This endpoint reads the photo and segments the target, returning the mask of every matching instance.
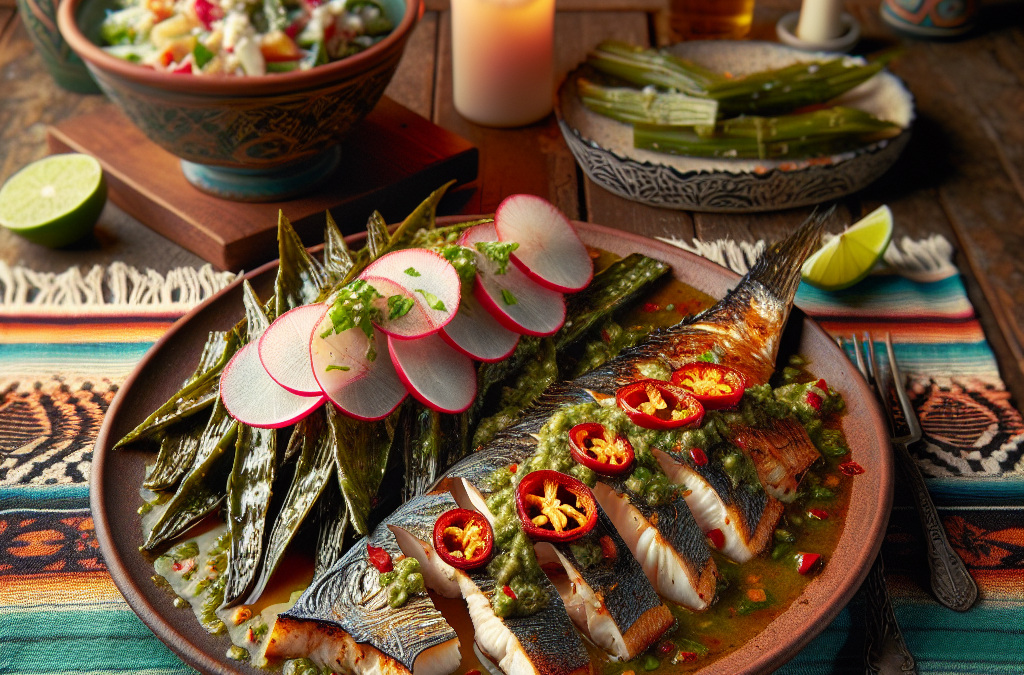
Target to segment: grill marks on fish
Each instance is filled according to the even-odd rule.
[[[359,542],[324,575],[314,581],[292,608],[278,617],[269,642],[268,657],[288,658],[312,655],[320,665],[345,673],[369,673],[380,674],[445,675],[455,669],[460,661],[459,642],[456,634],[426,596],[412,595],[403,607],[392,608],[379,580],[380,572],[368,561],[367,544],[385,549],[395,559],[402,553],[388,525],[417,527],[429,520],[430,527],[441,512],[439,503],[415,499],[403,505],[366,538]]]
[[[769,541],[773,530],[784,510],[784,504],[769,495],[758,485],[734,485],[727,473],[713,462],[697,467],[689,457],[654,449],[654,454],[663,470],[673,482],[686,487],[685,501],[698,526],[706,533],[716,529],[722,532],[725,541],[720,551],[735,562],[745,562],[762,551]]]
[[[809,467],[821,457],[804,427],[793,419],[774,420],[770,426],[761,428],[744,426],[732,429],[730,440],[750,458],[754,465],[761,483],[769,495],[787,504],[795,500],[799,484]]]

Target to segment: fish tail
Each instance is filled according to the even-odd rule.
[[[772,244],[748,272],[746,280],[758,282],[766,288],[776,297],[788,303],[792,302],[801,278],[801,268],[807,257],[818,247],[825,224],[834,213],[835,205],[823,211],[815,210],[800,227],[784,240]]]

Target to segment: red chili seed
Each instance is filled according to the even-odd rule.
[[[505,585],[502,590],[503,590],[504,594],[514,600],[518,599],[516,595],[509,585]]]
[[[813,518],[820,520],[828,520],[829,514],[825,511],[820,509],[814,508],[808,509],[808,515]]]
[[[698,655],[693,652],[680,652],[676,655],[675,660],[682,662],[693,662],[698,659]]]
[[[512,464],[509,468],[510,472],[513,474],[517,473],[518,465],[516,464]]]
[[[855,461],[851,460],[838,465],[839,470],[846,475],[851,476],[857,475],[865,473],[865,469]]]
[[[172,565],[172,569],[175,571],[180,571],[183,567],[182,563],[177,561],[175,561]]]
[[[699,466],[703,466],[708,463],[708,459],[705,453],[701,448],[697,447],[692,447],[690,451],[691,456],[695,464]]]
[[[801,553],[803,552],[797,554],[796,558],[798,567],[798,571],[801,575],[805,575],[812,570],[821,558],[820,554],[814,553]]]
[[[724,534],[721,529],[716,528],[707,532],[706,534],[716,549],[720,549],[724,547],[725,543],[725,539]]]
[[[660,306],[654,303],[648,302],[643,305],[643,311],[645,312],[652,313],[660,311]]]
[[[390,554],[384,549],[367,544],[367,551],[369,560],[380,573],[387,573],[393,571],[393,562]]]
[[[806,395],[806,402],[813,408],[818,412],[821,408],[823,400],[821,396],[809,390]]]

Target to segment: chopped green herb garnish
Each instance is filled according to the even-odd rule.
[[[475,245],[476,249],[482,253],[489,259],[498,265],[496,272],[498,274],[506,274],[509,262],[511,253],[516,250],[520,245],[516,242],[504,242],[497,241],[493,242],[477,242]]]
[[[328,313],[333,326],[333,333],[341,333],[353,327],[359,327],[369,339],[373,340],[373,320],[379,317],[381,311],[372,303],[383,297],[376,289],[364,280],[357,279],[339,290],[336,298]],[[326,338],[332,332],[328,330],[320,336]]]
[[[405,270],[404,271],[405,274],[413,277],[417,277],[421,276],[421,273],[420,273],[412,267],[410,267]]]
[[[446,308],[443,302],[435,295],[423,289],[416,289],[416,292],[422,294],[430,308],[440,311],[445,311]]]
[[[330,364],[325,369],[326,372],[337,371],[349,371],[351,367],[338,365]]]
[[[705,362],[712,363],[716,362],[714,354],[710,349],[700,355],[697,360],[701,362]]]
[[[214,54],[200,42],[197,41],[193,48],[192,52],[196,65],[199,69],[203,68],[209,61],[213,59]]]
[[[502,289],[502,297],[506,305],[514,305],[518,302],[514,295],[507,289]]]
[[[388,297],[387,301],[388,307],[388,319],[394,319],[399,318],[405,315],[411,310],[415,303],[414,299],[406,296],[396,294]],[[420,276],[418,273],[413,276]]]

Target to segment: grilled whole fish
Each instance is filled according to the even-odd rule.
[[[447,675],[457,668],[461,660],[458,637],[426,595],[412,595],[400,609],[391,607],[379,581],[380,574],[369,560],[367,544],[382,548],[395,558],[402,553],[388,525],[415,527],[428,523],[432,529],[435,520],[447,508],[436,500],[417,498],[403,505],[366,538],[360,541],[325,574],[314,581],[292,608],[278,616],[268,643],[267,658],[309,658],[319,665],[337,672],[382,675]]]
[[[796,499],[798,485],[808,469],[821,456],[804,427],[793,419],[774,420],[767,427],[740,427],[733,430],[730,439],[737,446],[753,461],[761,483],[769,494],[783,502],[789,503]]]
[[[670,371],[710,351],[744,375],[750,384],[766,384],[773,371],[782,333],[800,277],[800,265],[818,241],[826,215],[810,220],[788,239],[772,247],[728,295],[709,310],[651,336],[646,342],[579,378],[550,386],[537,403],[525,410],[517,423],[447,471],[426,495],[412,500],[370,535],[371,543],[418,558],[428,587],[450,598],[460,594],[467,600],[478,644],[508,675],[584,675],[592,671],[586,651],[567,614],[572,612],[588,634],[611,652],[634,652],[662,634],[660,606],[650,601],[622,609],[622,596],[604,597],[604,609],[617,614],[608,622],[593,622],[584,604],[608,587],[608,581],[553,547],[541,548],[541,558],[561,565],[567,581],[582,580],[587,588],[577,596],[563,589],[567,603],[554,591],[537,614],[499,619],[491,609],[490,596],[499,590],[485,568],[465,573],[442,562],[430,546],[433,520],[447,508],[473,506],[492,519],[484,500],[490,475],[497,469],[523,463],[537,451],[536,435],[557,410],[611,397],[618,388],[645,377],[652,363]],[[647,506],[614,480],[599,482],[595,490],[601,507],[604,532],[630,550],[659,594],[700,609],[713,600],[715,573],[705,536],[708,511],[723,510],[720,520],[742,545],[735,557],[756,554],[765,546],[783,505],[756,485],[736,486],[711,470],[699,471],[670,449],[654,453],[666,472],[686,485],[679,498],[657,507]],[[454,635],[427,600],[415,597],[416,625],[430,628],[411,636],[397,609],[383,614],[366,599],[381,595],[375,574],[368,572],[364,541],[359,543],[282,618],[286,630],[307,618],[342,634],[344,645],[328,655],[344,672],[370,673],[364,664],[354,664],[348,644],[354,640],[394,665],[393,672],[412,672],[417,659],[430,656],[422,671],[437,675],[456,667],[449,657],[428,652],[454,643]],[[636,589],[644,577],[633,567],[626,581]],[[343,572],[351,566],[353,579]]]

